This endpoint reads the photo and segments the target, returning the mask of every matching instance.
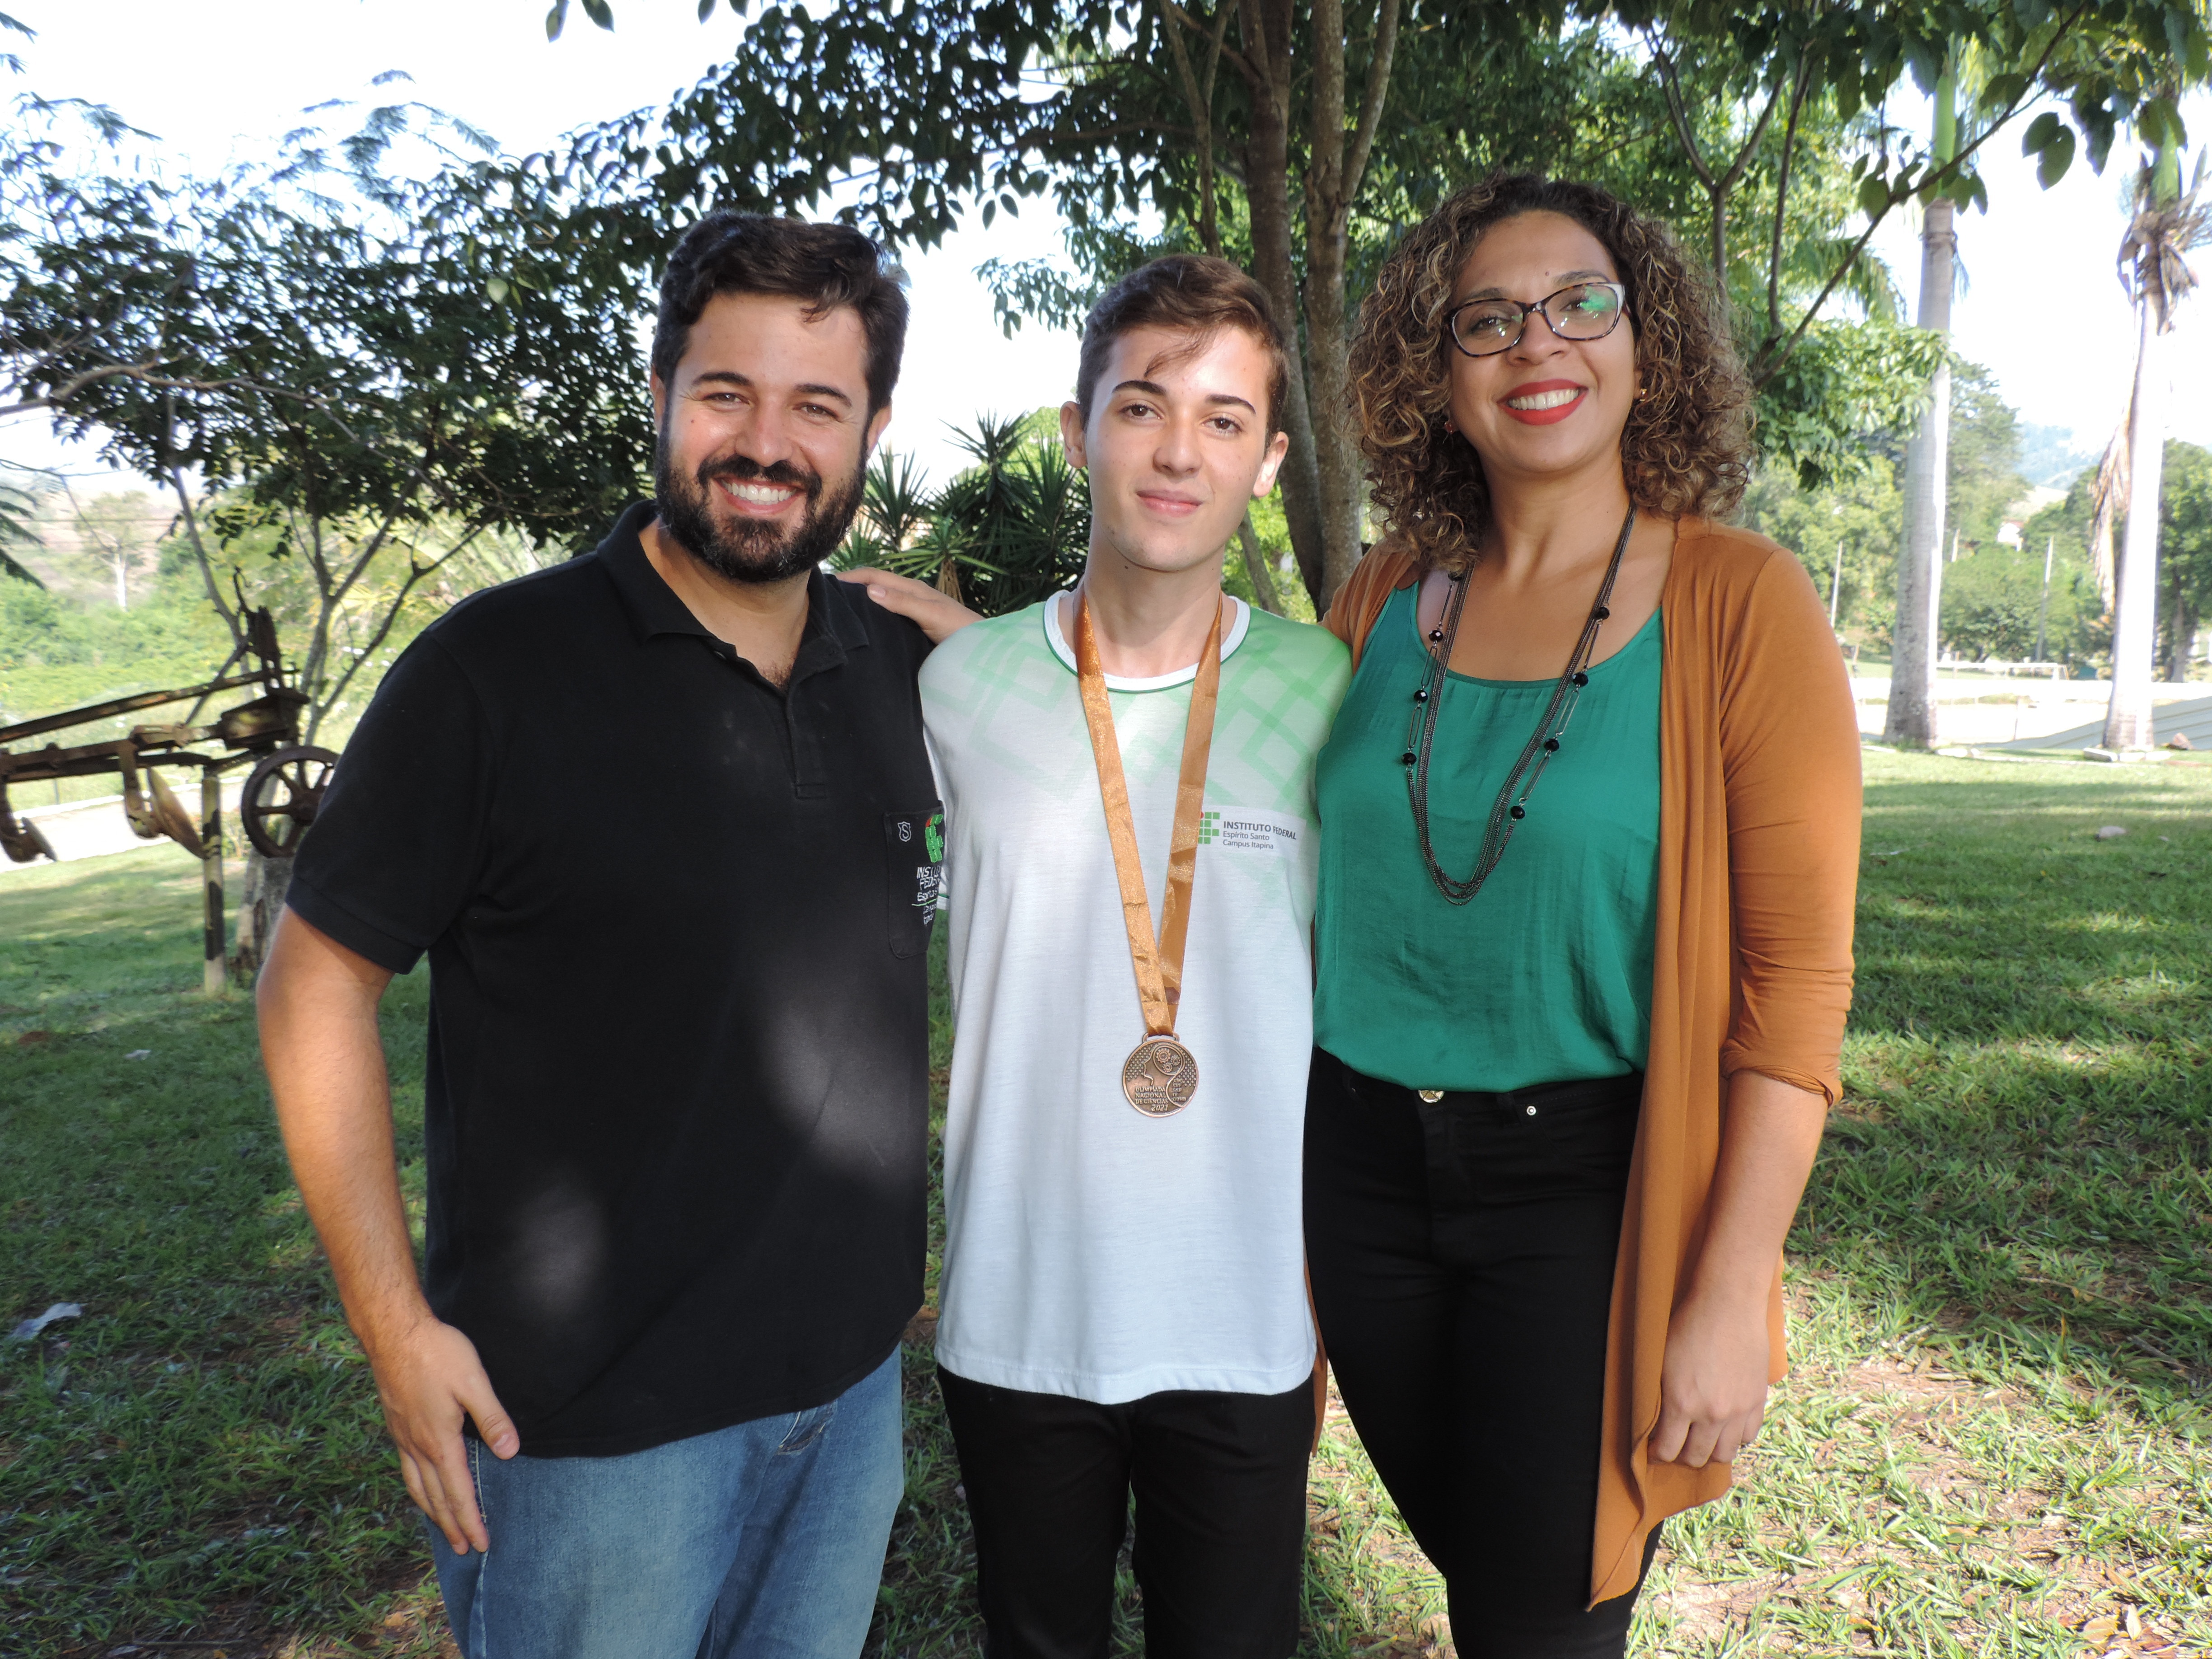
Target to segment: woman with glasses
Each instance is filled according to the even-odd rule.
[[[1858,737],[1844,665],[1811,581],[1791,553],[1721,521],[1745,486],[1749,394],[1712,296],[1662,228],[1595,187],[1513,174],[1460,191],[1398,245],[1364,308],[1351,370],[1376,507],[1391,533],[1356,569],[1327,620],[1353,649],[1356,674],[1316,773],[1322,830],[1316,1022],[1304,1170],[1309,1258],[1319,1322],[1345,1402],[1379,1474],[1446,1584],[1462,1659],[1618,1659],[1663,1516],[1720,1496],[1782,1370],[1780,1252],[1833,1100],[1848,996],[1859,816]]]

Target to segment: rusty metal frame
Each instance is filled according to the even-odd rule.
[[[0,727],[0,849],[16,863],[56,855],[33,820],[18,817],[6,799],[9,785],[112,774],[120,777],[125,817],[135,834],[148,841],[167,836],[202,861],[204,869],[204,985],[212,994],[225,986],[224,895],[220,793],[222,773],[289,750],[328,761],[328,751],[301,748],[301,714],[309,698],[286,681],[273,620],[267,609],[246,609],[240,643],[214,677],[194,685],[121,697]],[[118,738],[65,745],[52,742],[22,750],[9,747],[23,740],[190,699],[193,705],[185,722],[139,724]],[[161,768],[195,768],[202,782],[198,823],[160,777]],[[209,700],[222,692],[258,685],[261,696],[222,711],[211,723],[197,723]],[[296,804],[281,814],[298,823],[312,817],[312,801],[302,812]],[[250,656],[258,665],[234,674],[232,669]],[[241,799],[240,812],[251,821],[252,804]]]

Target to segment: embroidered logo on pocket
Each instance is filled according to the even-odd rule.
[[[940,810],[925,813],[887,814],[885,819],[891,948],[894,955],[903,957],[915,954],[926,945],[936,916],[943,881],[944,816]]]

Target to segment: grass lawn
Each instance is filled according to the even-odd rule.
[[[1638,1654],[2008,1656],[2212,1654],[2212,767],[2002,764],[1870,752],[1857,1001],[1839,1110],[1790,1246],[1796,1367],[1730,1498],[1674,1523],[1638,1619]],[[167,847],[0,878],[0,1328],[64,1300],[85,1314],[0,1351],[0,1654],[435,1655],[445,1641],[422,1553],[357,1358],[287,1176],[255,1061],[248,1002],[198,997],[197,867]],[[1313,1480],[1305,1656],[1437,1654],[1441,1588],[1404,1536],[1340,1413],[1332,1415]],[[908,1358],[908,1484],[870,1652],[889,1658],[977,1652],[967,1531],[920,1324]],[[397,982],[385,1008],[410,1185],[419,1193],[423,975]]]

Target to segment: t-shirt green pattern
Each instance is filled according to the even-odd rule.
[[[1237,605],[1225,629],[1176,1026],[1200,1068],[1197,1097],[1178,1115],[1151,1120],[1121,1094],[1121,1066],[1146,1030],[1078,680],[1060,599],[965,628],[933,653],[920,678],[927,729],[945,806],[950,980],[956,1024],[945,1139],[945,1243],[936,1352],[940,1365],[974,1382],[1113,1404],[1170,1389],[1282,1394],[1309,1375],[1315,1347],[1304,1289],[1298,1172],[1311,1034],[1310,927],[1317,871],[1312,769],[1350,675],[1347,652],[1333,635]],[[1159,918],[1194,665],[1152,679],[1107,678],[1148,899]]]

